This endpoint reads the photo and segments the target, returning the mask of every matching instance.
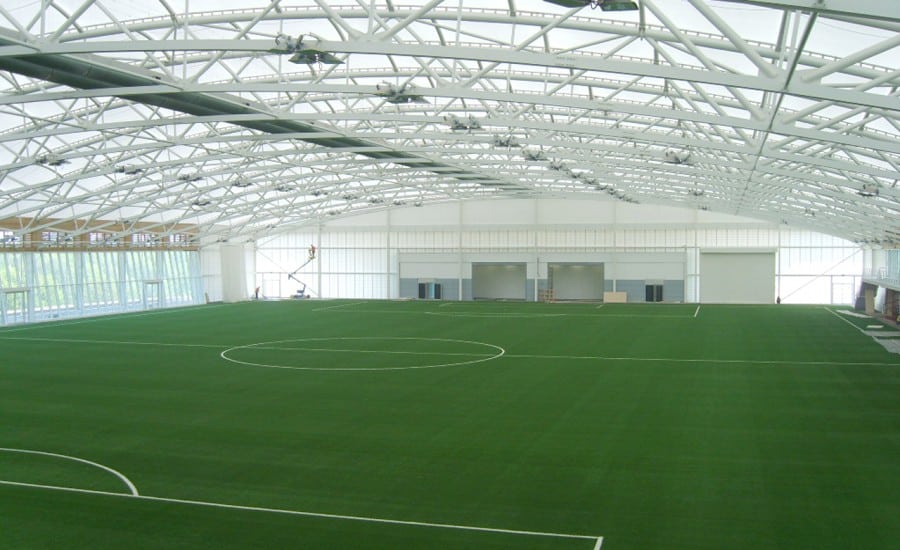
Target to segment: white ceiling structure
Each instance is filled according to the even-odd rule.
[[[70,233],[105,230],[116,236],[147,230],[163,235],[194,226],[203,239],[249,239],[356,213],[456,200],[532,197],[596,198],[701,209],[783,223],[880,246],[900,243],[900,2],[892,0],[638,0],[638,11],[606,11],[537,0],[271,0],[25,0],[22,5],[0,4],[0,218],[20,234],[62,227]]]

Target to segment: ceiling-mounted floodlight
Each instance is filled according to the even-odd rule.
[[[35,162],[41,165],[58,167],[69,163],[69,161],[58,156],[54,154],[48,154],[37,158]]]
[[[454,115],[450,115],[443,118],[450,125],[450,129],[454,131],[459,130],[466,130],[481,129],[480,122],[472,116],[469,116],[465,119],[461,119]]]
[[[688,164],[690,159],[691,153],[687,150],[679,150],[670,148],[665,150],[663,158],[665,162],[673,164]]]
[[[242,178],[238,178],[238,179],[234,181],[231,185],[233,186],[231,187],[245,188],[251,186],[252,184],[251,182],[246,180]]]
[[[595,8],[599,7],[603,11],[634,11],[639,9],[638,5],[635,1],[629,0],[545,0],[545,1],[568,8],[576,8],[588,6]]]
[[[564,162],[559,160],[554,159],[550,161],[549,166],[550,169],[556,171],[563,171],[567,168]]]
[[[288,60],[290,63],[311,65],[316,64],[326,64],[335,65],[343,63],[341,59],[330,53],[311,48],[303,48],[295,52]]]
[[[421,94],[414,93],[415,87],[411,85],[404,85],[399,87],[389,82],[383,82],[380,84],[376,85],[376,95],[380,96],[385,98],[387,102],[395,104],[412,103],[429,103]]]
[[[540,161],[548,159],[543,151],[544,150],[531,149],[525,149],[522,154],[525,159],[531,161]]]
[[[177,177],[177,181],[188,182],[194,182],[199,181],[204,178],[198,174],[194,173],[195,174],[182,174]]]
[[[208,199],[197,199],[192,202],[192,206],[197,207],[202,207],[209,206],[212,202]]]
[[[145,170],[142,168],[131,166],[120,166],[115,168],[115,172],[124,174],[129,175],[136,175],[141,173]]]
[[[857,192],[860,196],[867,197],[873,197],[879,195],[879,190],[877,184],[871,183],[864,183],[861,189]]]
[[[521,143],[513,136],[494,136],[493,140],[493,144],[498,147],[507,147],[511,148],[516,147],[521,147]]]
[[[303,34],[296,38],[280,33],[276,36],[275,43],[275,48],[269,51],[277,53],[289,53],[293,54],[289,59],[290,63],[311,65],[316,64],[341,64],[342,60],[330,53],[308,46],[303,43]]]

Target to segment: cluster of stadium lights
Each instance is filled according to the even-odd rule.
[[[598,7],[603,11],[634,11],[640,9],[635,1],[627,0],[544,0],[550,3],[570,8],[577,8],[589,6],[593,9]]]

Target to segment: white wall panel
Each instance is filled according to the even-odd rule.
[[[602,300],[604,289],[604,265],[580,265],[558,264],[551,265],[554,295],[555,299],[564,300]]]
[[[775,298],[775,252],[742,253],[738,252],[720,252],[702,251],[700,257],[700,287],[701,301],[705,303],[773,303]]]
[[[535,218],[535,200],[492,200],[480,202],[473,201],[461,203],[462,209],[462,224],[467,225],[533,225]]]
[[[227,244],[221,246],[222,284],[222,300],[228,303],[241,301],[249,299],[248,284],[246,274],[245,251],[243,246],[238,244]]]
[[[606,263],[607,278],[621,280],[683,280],[685,270],[684,261],[649,261],[632,258]]]
[[[778,268],[784,277],[842,277],[859,275],[861,259],[854,244],[832,237],[744,218],[695,210],[629,204],[606,200],[504,200],[397,208],[336,225],[330,222],[316,228],[306,227],[297,232],[258,240],[257,271],[280,281],[306,260],[309,243],[321,244],[320,259],[300,271],[316,287],[321,277],[323,296],[357,296],[359,292],[372,292],[374,297],[398,292],[400,277],[443,278],[471,277],[471,262],[503,262],[526,263],[526,278],[546,277],[546,262],[605,262],[607,280],[685,279],[685,300],[700,300],[700,249],[715,248],[771,250],[784,246]],[[421,254],[432,259],[409,259],[409,253]],[[830,293],[834,295],[844,294],[843,287]],[[449,255],[441,261],[433,253]]]
[[[384,226],[388,224],[388,217],[389,215],[387,209],[382,211],[372,212],[344,217],[329,221],[329,227],[361,227]]]
[[[611,200],[594,200],[574,199],[570,200],[556,199],[538,200],[536,223],[540,225],[585,225],[610,224],[615,221],[615,211],[616,203]]]
[[[526,291],[526,266],[522,264],[508,264],[504,265],[494,264],[473,264],[472,269],[472,292],[474,298],[524,300]]]
[[[445,203],[443,204],[433,204],[420,207],[408,206],[401,208],[395,208],[390,211],[390,221],[392,227],[415,226],[421,227],[434,226],[458,225],[460,220],[459,203]]]

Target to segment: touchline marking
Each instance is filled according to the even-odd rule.
[[[866,332],[864,330],[853,323],[847,319],[843,317],[836,312],[829,308],[823,306],[823,310],[824,309],[839,319],[843,321],[851,326],[856,329],[862,332]]]
[[[774,360],[713,359],[695,358],[652,358],[630,357],[594,356],[548,355],[524,354],[507,354],[502,357],[512,358],[553,359],[619,361],[652,362],[697,363],[731,364],[792,365],[827,365],[868,366],[889,366],[896,365],[896,363],[875,362],[852,362],[818,361]]]
[[[102,314],[86,318],[74,318],[70,320],[65,320],[31,323],[26,326],[4,329],[0,329],[0,334],[30,330],[43,328],[62,327],[87,323],[131,318],[168,313],[173,313],[182,310],[192,310],[192,308],[197,306],[183,306],[179,307],[166,308],[140,313],[131,312],[109,313]],[[209,304],[201,306],[204,309],[220,307],[226,304]]]
[[[370,353],[400,353],[430,355],[456,355],[476,357],[545,359],[570,360],[607,360],[649,362],[721,363],[742,364],[781,364],[804,365],[892,366],[897,363],[883,362],[846,362],[824,361],[768,360],[716,359],[695,358],[691,359],[681,358],[651,358],[629,357],[556,355],[522,354],[513,354],[505,353],[495,356],[490,356],[473,353],[469,354],[465,353],[378,351],[374,350]],[[236,348],[259,347],[259,349],[282,349],[271,347],[262,348],[254,344],[235,346],[228,344],[202,344],[126,341],[46,338],[34,337],[5,337],[0,334],[0,340],[11,340],[114,345],[129,345],[175,347],[188,347],[221,349],[226,348],[226,352]],[[311,370],[294,367],[272,367],[276,368],[288,368],[298,370]],[[360,352],[371,352],[367,350],[348,350]],[[324,349],[320,351],[345,351]],[[499,346],[484,344],[501,349]],[[299,348],[284,348],[290,350]],[[361,370],[359,369],[344,369],[348,370]],[[847,322],[844,318],[837,317]]]
[[[600,550],[602,546],[603,540],[603,536],[601,536],[597,538],[594,548],[594,550]]]
[[[315,308],[312,309],[312,311],[321,311],[345,307],[362,304],[367,302],[351,302],[349,303],[341,304],[330,306]]]
[[[701,306],[699,305],[698,305],[694,313],[693,317],[696,318],[698,315],[700,311]]]
[[[372,523],[435,528],[541,537],[598,541],[602,544],[602,538],[595,535],[587,535],[498,528],[403,520],[384,518],[325,513],[240,505],[133,494],[135,495],[69,487],[46,485],[0,480],[0,484],[77,493],[98,495],[131,499],[180,504],[235,510],[271,513],[309,517]]]
[[[682,315],[630,314],[584,313],[547,313],[485,312],[480,314],[476,311],[469,312],[455,311],[446,312],[421,310],[376,310],[363,309],[359,310],[348,310],[332,311],[333,313],[368,314],[386,315],[390,314],[401,315],[425,315],[455,317],[473,317],[478,316],[488,318],[509,318],[513,319],[547,317],[579,317],[590,318],[599,320],[607,318],[638,318],[661,319],[675,319],[688,320],[693,318],[688,312]]]
[[[38,341],[47,342],[74,343],[94,344],[115,345],[128,345],[149,346],[172,347],[195,347],[220,349],[227,346],[227,344],[218,345],[214,344],[171,343],[159,342],[125,341],[99,340],[56,338],[28,337],[7,337],[0,335],[0,340]]]
[[[37,455],[46,456],[83,463],[103,470],[114,475],[122,481],[128,488],[132,496],[139,496],[138,490],[132,482],[123,474],[113,469],[98,463],[84,459],[67,455],[33,450],[10,448],[0,448],[0,452],[5,452]],[[110,493],[113,494],[121,494],[119,493]]]

